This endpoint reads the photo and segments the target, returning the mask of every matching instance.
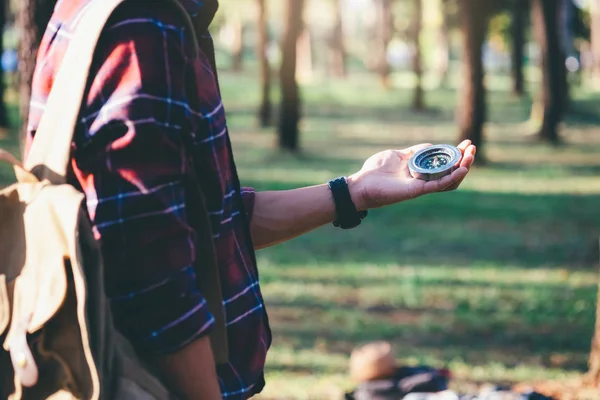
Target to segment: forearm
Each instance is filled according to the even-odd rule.
[[[333,221],[335,217],[335,208],[331,193],[326,184],[285,191],[268,191],[256,193],[254,208],[251,223],[251,230],[255,248],[259,249],[274,245],[301,235]]]
[[[251,230],[255,248],[258,249],[268,247],[294,238],[336,220],[335,204],[330,190],[327,184],[320,185],[285,191],[269,191],[256,193],[251,222]],[[348,181],[349,191],[357,209],[361,208],[353,179],[349,176]]]

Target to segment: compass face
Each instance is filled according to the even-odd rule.
[[[448,145],[434,145],[426,148],[414,154],[410,161],[410,169],[413,177],[424,180],[435,180],[451,173],[459,163],[463,155],[458,148]]]
[[[422,160],[420,164],[421,164],[422,168],[429,170],[440,168],[448,164],[450,160],[450,156],[446,154],[433,154],[427,156]]]

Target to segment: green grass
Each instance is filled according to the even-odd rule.
[[[261,399],[335,399],[352,385],[347,376],[348,356],[354,347],[365,342],[383,339],[393,342],[400,362],[450,366],[454,374],[453,386],[465,390],[480,382],[512,383],[576,377],[585,369],[593,329],[598,277],[598,244],[600,233],[600,117],[596,114],[600,95],[581,88],[574,90],[573,112],[561,131],[566,143],[558,149],[536,143],[529,134],[530,98],[515,100],[504,89],[509,87],[507,77],[493,76],[488,79],[489,94],[485,152],[490,165],[474,169],[459,192],[434,195],[372,212],[360,228],[346,232],[328,226],[290,242],[258,252],[259,269],[275,338],[267,366],[267,386]],[[370,154],[388,148],[401,148],[421,142],[456,143],[454,108],[457,96],[454,88],[427,92],[426,100],[433,110],[418,115],[409,110],[410,90],[403,73],[394,77],[398,89],[388,92],[380,91],[373,76],[355,74],[347,83],[318,78],[303,88],[302,156],[295,157],[277,152],[275,130],[257,130],[254,114],[259,92],[255,76],[221,73],[221,83],[238,167],[243,183],[261,189],[284,189],[320,183],[333,177],[354,172]],[[0,139],[0,147],[18,148],[14,140]],[[0,182],[6,182],[10,170],[0,169]]]
[[[329,226],[294,240],[258,253],[259,267],[274,334],[274,344],[269,356],[264,399],[333,399],[352,386],[347,376],[349,352],[358,344],[381,339],[392,341],[400,362],[450,366],[454,373],[453,387],[466,390],[480,382],[510,383],[573,378],[585,370],[593,330],[597,285],[600,222],[600,116],[595,113],[600,94],[574,89],[573,112],[561,131],[566,143],[558,149],[537,143],[531,136],[528,121],[531,99],[515,100],[503,89],[510,87],[507,77],[495,76],[488,78],[489,96],[485,152],[490,165],[475,169],[458,192],[427,197],[372,212],[360,228],[345,233]],[[275,130],[257,130],[254,115],[258,94],[255,82],[247,77],[223,74],[221,79],[241,181],[261,189],[284,189],[320,183],[334,176],[354,172],[370,154],[388,148],[402,148],[419,142],[454,143],[458,140],[453,110],[457,98],[454,88],[427,92],[428,113],[416,114],[409,110],[410,92],[401,73],[395,78],[399,88],[390,92],[381,91],[372,77],[359,75],[344,83],[319,78],[303,88],[302,156],[294,157],[277,153]]]

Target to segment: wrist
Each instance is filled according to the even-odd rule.
[[[368,212],[367,210],[359,210],[354,202],[350,189],[348,177],[340,177],[329,181],[328,185],[333,197],[336,216],[333,225],[343,229],[352,229],[360,225],[363,219],[367,216]],[[359,185],[354,185],[355,182],[352,178],[351,181],[355,189],[351,190],[355,193],[355,198],[357,202],[360,197]]]
[[[346,177],[346,179],[351,198],[354,204],[357,211],[365,211],[369,209],[366,205],[364,193],[364,188],[360,181],[360,178],[357,173]]]

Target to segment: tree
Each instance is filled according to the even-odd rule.
[[[293,152],[298,151],[298,146],[300,111],[300,97],[296,74],[297,52],[297,44],[299,36],[303,29],[303,21],[302,16],[304,4],[304,0],[288,0],[286,14],[286,24],[282,44],[282,59],[280,73],[281,99],[279,127],[279,145],[281,149]]]
[[[600,0],[591,0],[590,5],[591,22],[590,27],[591,33],[590,35],[591,39],[592,61],[592,75],[596,83],[600,83]]]
[[[559,41],[561,48],[562,60],[562,64],[559,70],[560,74],[560,79],[562,86],[562,100],[563,114],[568,111],[570,103],[570,96],[568,76],[568,71],[566,67],[566,61],[569,56],[575,56],[574,39],[574,33],[573,29],[574,25],[574,10],[575,6],[572,0],[560,0],[559,3],[557,15],[557,20],[559,36]]]
[[[232,49],[231,60],[232,62],[231,67],[234,72],[241,72],[243,69],[244,36],[244,25],[242,19],[237,15],[232,22],[231,29],[232,27]]]
[[[591,352],[589,358],[589,368],[588,373],[586,377],[587,383],[596,388],[600,387],[600,284],[599,288],[597,300],[596,312],[595,329],[591,345]]]
[[[425,108],[424,101],[424,96],[422,84],[423,74],[421,51],[421,44],[420,39],[422,27],[422,19],[423,11],[422,0],[413,0],[413,10],[414,14],[413,16],[412,39],[414,48],[413,51],[413,69],[416,79],[415,89],[414,89],[412,106],[413,110],[420,111]]]
[[[0,127],[8,127],[8,120],[4,98],[5,90],[5,79],[4,68],[0,68]],[[7,1],[1,0],[0,3],[0,35],[3,35],[6,22],[7,12]],[[0,40],[0,55],[3,55],[4,49],[3,40]]]
[[[257,0],[258,12],[258,38],[257,55],[259,62],[261,89],[261,104],[258,111],[258,118],[261,127],[266,127],[271,125],[272,113],[272,106],[270,93],[271,91],[271,70],[267,54],[269,39],[267,17],[267,9],[265,0]]]
[[[559,143],[558,126],[563,114],[563,97],[565,86],[563,73],[565,66],[565,59],[560,41],[557,21],[560,3],[556,1],[540,0],[532,0],[532,17],[535,37],[540,49],[542,76],[540,103],[543,108],[541,126],[538,133],[540,139],[554,144]]]
[[[380,78],[381,83],[384,88],[390,88],[391,84],[389,78],[391,70],[388,60],[388,47],[393,35],[393,15],[391,5],[391,0],[374,0],[376,4],[377,14],[377,21],[376,48],[375,52],[377,59],[377,68]]]
[[[484,69],[482,57],[482,49],[486,34],[490,12],[487,6],[488,2],[479,0],[459,0],[459,14],[462,30],[463,51],[462,68],[463,86],[460,92],[460,99],[457,114],[461,139],[470,139],[479,149],[477,161],[480,163],[486,162],[483,156],[483,129],[486,117],[486,92],[484,84]]]
[[[595,388],[600,388],[600,282],[598,287],[596,311],[595,328],[591,344],[591,350],[588,363],[589,369],[585,380],[587,384]]]
[[[313,59],[313,45],[312,34],[306,25],[304,26],[300,33],[296,42],[296,68],[297,68],[296,72],[297,80],[301,82],[307,83],[312,80],[314,70]]]
[[[333,76],[340,78],[345,78],[347,73],[346,66],[346,51],[344,41],[342,13],[341,0],[333,0],[335,20],[331,40],[331,63]]]
[[[512,19],[511,32],[512,46],[511,57],[512,61],[511,65],[512,79],[512,90],[513,94],[520,97],[525,93],[524,82],[523,66],[526,26],[526,21],[528,14],[528,0],[513,0],[512,9]]]
[[[20,29],[19,55],[20,95],[20,117],[23,128],[22,133],[22,140],[25,138],[31,93],[31,87],[36,61],[37,54],[43,34],[53,12],[57,0],[19,0],[18,5],[18,14],[17,23]]]
[[[437,63],[438,67],[439,83],[440,87],[446,87],[448,83],[448,76],[450,60],[450,38],[448,18],[448,0],[439,0],[439,22],[437,37],[438,46],[437,51]]]

